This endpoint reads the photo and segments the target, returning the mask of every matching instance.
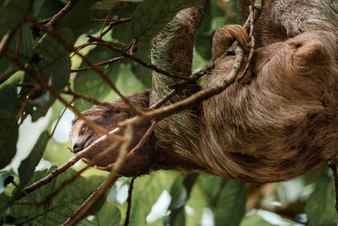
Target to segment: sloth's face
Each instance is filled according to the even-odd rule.
[[[116,129],[115,134],[120,135],[124,132],[123,131],[119,131],[116,127],[119,119],[122,120],[128,117],[128,112],[123,109],[117,109],[108,105],[106,106],[95,106],[89,110],[82,113],[86,119],[107,130],[107,132]],[[76,153],[83,150],[88,147],[96,141],[99,137],[103,135],[96,132],[86,124],[85,120],[78,119],[73,122],[73,125],[70,137],[73,152]],[[95,165],[102,167],[106,166],[115,161],[118,153],[113,150],[119,147],[119,143],[112,137],[111,139],[107,139],[98,143],[91,148],[91,150],[86,156],[85,161],[89,162],[97,158],[100,153],[107,152],[98,160],[97,160]],[[111,151],[107,151],[110,147]]]
[[[86,149],[89,150],[82,158],[85,162],[94,164],[98,168],[106,170],[111,170],[111,168],[116,161],[118,157],[122,142],[112,136],[106,139],[101,138],[106,137],[106,133],[101,134],[97,131],[95,131],[82,119],[78,119],[73,122],[70,138],[73,148],[73,152],[76,153]],[[114,134],[123,137],[126,130],[118,127],[118,123],[134,116],[134,114],[129,109],[128,105],[121,101],[117,101],[113,103],[100,106],[94,106],[90,109],[82,113],[83,117],[100,127],[107,130],[105,131],[109,134]],[[126,176],[144,172],[147,169],[149,162],[147,158],[148,156],[139,151],[133,151],[133,149],[138,143],[149,127],[149,122],[139,125],[132,129],[132,139],[130,143],[128,157],[128,167],[121,169],[120,173]],[[137,94],[130,97],[130,101],[136,106],[142,109],[148,106],[149,93],[147,92],[141,94]],[[146,150],[151,146],[148,142],[143,148]]]

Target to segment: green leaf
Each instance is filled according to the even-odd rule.
[[[42,133],[37,141],[28,157],[22,161],[18,170],[20,181],[20,186],[22,187],[28,184],[34,173],[35,168],[38,164],[40,161],[42,157],[50,137],[48,131],[47,133],[46,131]]]
[[[12,76],[14,77],[7,80],[7,81],[0,85],[0,101],[1,105],[0,112],[0,169],[4,167],[9,164],[11,160],[14,156],[16,152],[16,144],[18,137],[18,125],[16,121],[16,116],[19,105],[19,99],[17,93],[17,88],[16,86],[21,79],[21,77],[17,76]]]
[[[2,193],[1,195],[0,193],[0,223],[2,226],[2,222],[5,220],[3,218],[5,217],[6,211],[8,207],[8,205],[10,201],[10,196],[9,198],[6,194]]]
[[[224,225],[224,222],[227,222],[227,226],[238,226],[245,214],[245,209],[246,193],[245,186],[241,182],[230,180],[224,180],[223,178],[212,176],[204,176],[199,178],[199,183],[202,189],[205,193],[209,206],[213,212],[215,217],[215,225],[220,226]]]
[[[69,82],[70,71],[71,63],[69,55],[67,50],[67,46],[73,46],[75,39],[71,30],[66,28],[58,30],[60,37],[58,37],[67,43],[62,43],[54,37],[45,34],[34,49],[33,54],[39,59],[31,62],[32,67],[38,72],[35,76],[47,83],[52,87],[53,91],[59,93]],[[46,114],[48,110],[55,100],[55,96],[50,96],[47,90],[37,90],[30,96],[34,97],[28,104],[26,112],[32,116],[32,120],[35,121]],[[32,79],[32,75],[26,74],[24,83],[36,83],[36,80]],[[21,95],[24,96],[30,93],[31,95],[32,87],[22,88]]]
[[[0,39],[7,33],[14,29],[23,19],[23,17],[28,14],[27,13],[31,6],[32,2],[31,0],[24,0],[26,1],[18,0],[4,0],[6,1],[1,1],[0,6],[0,13],[1,17],[0,24]]]
[[[147,42],[159,32],[176,14],[179,10],[193,5],[200,1],[196,0],[178,0],[174,1],[160,0],[146,0],[138,5],[138,6],[132,15],[132,21],[126,25],[117,26],[114,30],[113,37],[122,39],[120,41],[128,41],[134,39],[143,42]]]
[[[174,1],[158,0],[146,0],[137,6],[136,10],[131,15],[132,20],[128,23],[115,26],[112,33],[112,37],[125,43],[128,43],[136,38],[138,50],[136,52],[136,56],[146,62],[150,62],[150,54],[151,40],[177,13],[181,9],[191,6],[199,2],[198,0],[178,0]],[[151,81],[150,77],[151,73],[150,69],[146,69],[139,65],[133,63],[133,72],[137,77],[145,86],[150,87]]]
[[[311,195],[306,202],[305,211],[308,217],[309,221],[309,226],[333,226],[337,224],[336,220],[335,197],[335,191],[334,186],[333,179],[329,176],[327,168],[323,172],[322,176],[319,179],[316,184],[315,189]]]

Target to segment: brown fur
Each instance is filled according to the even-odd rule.
[[[116,128],[117,124],[125,119],[130,118],[135,115],[129,109],[129,107],[122,101],[118,101],[102,106],[95,106],[87,111],[83,112],[84,117],[109,130]],[[71,139],[73,146],[73,152],[76,153],[82,150],[99,138],[100,136],[87,126],[83,120],[78,119],[73,122],[73,126],[71,134]],[[136,152],[136,153],[129,157],[128,162],[128,167],[123,168],[120,173],[127,175],[135,175],[144,173],[144,170],[149,168],[150,161],[148,158],[149,156],[143,153],[147,153],[153,148],[153,138],[150,138],[150,141],[145,144],[142,148],[143,152]],[[115,162],[118,155],[119,154],[115,151],[119,149],[120,144],[97,160],[98,154],[105,150],[113,143],[112,140],[106,140],[94,146],[84,159],[87,162],[91,162],[95,160],[95,165],[99,168],[109,170],[111,169],[105,167]],[[141,94],[136,94],[129,97],[131,103],[141,109],[147,108],[149,104],[149,91]],[[131,142],[130,148],[135,147],[150,125],[150,122],[139,125],[141,126],[133,131],[134,140]],[[124,131],[122,130],[117,134],[122,135]]]
[[[180,117],[171,117],[164,121],[149,142],[144,146],[139,155],[130,157],[122,173],[126,175],[140,174],[152,169],[173,169],[201,170],[228,178],[235,178],[247,181],[264,182],[285,180],[301,174],[327,160],[335,157],[338,140],[338,69],[335,61],[337,50],[335,35],[329,32],[305,32],[284,42],[279,42],[256,50],[253,64],[249,71],[251,80],[245,84],[237,82],[220,94],[211,98],[203,103],[201,111],[192,111],[187,115],[189,124],[182,124],[176,121]],[[106,108],[98,107],[84,114],[89,118],[112,129],[117,122],[132,116],[125,104],[119,101]],[[217,59],[215,68],[208,76],[204,84],[209,87],[222,82],[231,69],[234,56],[225,56]],[[73,136],[80,151],[97,137],[79,120],[74,123]],[[144,108],[148,105],[148,93],[130,96],[131,101],[138,106]],[[138,127],[133,146],[137,143],[150,124]],[[110,153],[104,161],[96,163],[100,166],[105,166],[116,160],[116,153]],[[109,143],[103,143],[101,147],[92,152],[86,159],[90,160]]]
[[[204,121],[201,146],[205,158],[210,171],[218,175],[240,178],[245,180],[262,182],[284,180],[301,174],[323,161],[334,157],[338,141],[338,120],[337,115],[338,83],[338,71],[335,62],[335,54],[337,50],[335,36],[328,32],[308,32],[282,43],[278,43],[259,49],[255,52],[253,73],[254,79],[248,84],[235,83],[221,94],[203,103],[203,116]],[[226,71],[213,73],[209,76],[207,84],[210,86],[223,81],[224,74],[231,69],[231,60],[226,58],[217,63],[216,71],[222,68]]]

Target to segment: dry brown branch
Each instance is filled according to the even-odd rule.
[[[236,53],[236,58],[231,71],[222,84],[202,90],[196,93],[185,99],[161,108],[149,112],[145,112],[143,116],[137,116],[126,120],[120,123],[119,126],[124,126],[128,124],[137,124],[145,120],[154,120],[158,121],[173,114],[180,112],[191,107],[195,104],[199,103],[209,98],[222,92],[223,91],[234,82],[241,67],[242,62],[244,57],[244,53],[241,47],[238,46],[235,51]]]
[[[110,22],[109,26],[100,34],[100,38],[102,38],[115,26],[123,23],[127,23],[127,22],[131,21],[131,18],[120,18],[116,20]]]
[[[127,158],[128,150],[132,140],[133,132],[133,126],[127,125],[125,133],[125,142],[121,146],[117,160],[108,177],[104,183],[84,201],[80,207],[76,210],[74,212],[62,225],[65,226],[71,226],[75,225],[80,222],[83,218],[87,216],[88,212],[90,211],[92,207],[106,192],[115,182],[119,177],[118,173],[122,167]]]
[[[114,57],[114,58],[99,62],[93,65],[98,66],[102,66],[111,64],[119,62],[124,58],[122,57]],[[71,72],[78,72],[92,70],[92,68],[90,67],[86,67],[82,68],[76,69],[71,70]]]
[[[251,5],[249,7],[249,12],[250,12],[248,20],[249,28],[250,48],[248,57],[247,62],[243,71],[239,77],[238,79],[239,81],[243,79],[247,73],[247,72],[249,68],[254,54],[255,46],[254,28],[255,22],[255,17],[256,13],[255,6],[255,0],[251,0]]]
[[[1,74],[0,75],[0,84],[4,82],[14,74],[14,73],[18,70],[15,69],[11,70],[5,73]]]

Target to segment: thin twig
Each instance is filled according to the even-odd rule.
[[[107,139],[113,134],[117,132],[117,129],[115,128],[108,133],[96,139],[95,141],[79,152],[71,159],[67,162],[60,166],[45,177],[35,182],[31,185],[27,187],[24,189],[24,193],[28,194],[32,192],[42,186],[47,184],[59,175],[63,173],[77,162],[87,155],[94,147],[102,142]]]
[[[68,108],[64,107],[61,113],[55,123],[55,124],[50,133],[50,137],[54,137],[53,136],[59,124],[67,109]]]
[[[335,200],[336,216],[336,222],[338,225],[338,176],[337,169],[336,160],[332,160],[329,164],[330,169],[332,170],[334,182],[335,192]]]
[[[114,57],[114,58],[107,60],[94,64],[96,66],[102,66],[115,63],[120,61],[124,58],[122,57]],[[76,69],[71,70],[71,72],[80,72],[90,70],[94,70],[90,67],[86,67],[82,68]]]
[[[184,80],[188,81],[192,81],[193,80],[189,77],[176,75],[173,75],[168,72],[161,69],[150,63],[145,62],[139,58],[122,50],[118,48],[117,48],[110,43],[99,38],[97,38],[93,36],[87,36],[89,37],[91,41],[93,41],[97,42],[98,45],[104,46],[113,51],[116,52],[120,53],[123,56],[134,61],[135,62],[145,67],[172,78]]]
[[[124,23],[130,22],[131,20],[131,18],[121,18],[117,20],[111,22],[107,28],[100,34],[100,38],[103,38],[114,26]]]
[[[106,102],[103,102],[97,100],[97,99],[90,96],[87,96],[76,92],[70,89],[63,91],[62,92],[62,93],[68,95],[72,96],[77,99],[82,99],[89,103],[90,103],[100,106],[106,106],[110,104]]]
[[[249,7],[249,13],[250,11],[249,18],[249,31],[250,45],[250,49],[246,64],[244,69],[241,74],[238,78],[239,81],[243,79],[245,76],[251,64],[252,59],[254,54],[255,46],[254,28],[255,22],[255,13],[256,15],[255,8],[255,0],[251,0],[251,5]]]
[[[72,8],[80,1],[78,0],[69,0],[64,7],[60,10],[52,17],[50,19],[46,25],[46,28],[47,26],[49,30],[50,29],[55,26],[60,19],[61,19],[72,10]]]
[[[150,110],[156,109],[163,105],[164,104],[170,99],[177,93],[177,89],[174,89],[169,92],[169,93],[156,103],[150,106],[149,109]]]
[[[124,226],[128,226],[129,225],[131,209],[132,207],[132,199],[134,183],[137,177],[133,177],[131,180],[128,191],[127,206],[126,216],[125,219]]]

